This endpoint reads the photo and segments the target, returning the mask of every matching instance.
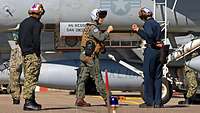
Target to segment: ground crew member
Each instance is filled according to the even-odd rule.
[[[177,103],[182,104],[192,104],[193,102],[192,103],[193,98],[195,95],[197,90],[198,84],[197,78],[198,74],[198,73],[186,65],[185,66],[185,74],[187,91],[185,99],[185,101],[180,101]],[[192,52],[191,58],[193,58],[197,56],[198,56],[198,52],[194,52],[193,54]]]
[[[26,110],[39,110],[41,109],[41,105],[36,103],[35,98],[35,92],[36,84],[37,84],[40,71],[41,64],[40,51],[40,39],[41,29],[43,28],[43,24],[40,21],[41,16],[44,14],[44,9],[42,4],[38,3],[36,4],[35,4],[29,9],[28,13],[30,16],[21,22],[19,30],[19,43],[22,53],[23,59],[24,59],[23,63],[24,67],[24,76],[25,76],[23,92],[24,96],[25,102],[23,109]]]
[[[90,104],[85,102],[84,100],[85,96],[85,81],[89,76],[95,80],[95,84],[98,91],[103,98],[106,103],[106,95],[105,84],[102,77],[99,65],[99,56],[104,46],[103,47],[103,42],[107,39],[109,39],[109,34],[113,29],[112,25],[111,27],[110,25],[107,30],[104,33],[100,31],[99,26],[100,25],[104,22],[104,18],[106,17],[107,13],[107,11],[99,9],[94,9],[91,13],[91,20],[93,20],[89,23],[87,23],[84,29],[81,44],[81,49],[80,58],[81,62],[80,67],[80,73],[78,77],[79,77],[77,82],[76,93],[76,97],[77,99],[75,103],[76,106],[91,106]]]
[[[15,35],[13,32],[13,36],[14,40],[13,40],[15,45],[13,46],[11,45],[10,63],[10,79],[8,89],[8,93],[10,93],[12,97],[13,101],[13,104],[20,104],[21,87],[20,82],[20,78],[22,70],[22,55],[21,50],[17,41],[18,37],[16,33]]]
[[[143,65],[144,79],[144,99],[145,103],[141,104],[139,107],[143,108],[146,107],[152,107],[159,108],[163,106],[161,100],[161,89],[162,79],[161,81],[162,75],[162,64],[161,64],[159,59],[160,57],[160,49],[163,45],[160,40],[161,36],[161,28],[158,22],[156,22],[152,16],[153,15],[152,11],[147,8],[141,8],[140,12],[139,10],[139,18],[145,22],[142,30],[141,28],[140,28],[135,24],[132,25],[132,30],[138,34],[142,38],[147,41],[146,47],[144,51],[144,61]]]

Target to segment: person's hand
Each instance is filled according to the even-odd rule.
[[[113,32],[113,26],[109,26],[107,29],[107,31],[109,34],[112,30]]]
[[[131,29],[132,27],[133,32],[138,32],[139,28],[137,25],[138,24],[132,24]]]
[[[164,43],[160,41],[157,41],[156,43],[156,47],[161,48],[164,46]]]

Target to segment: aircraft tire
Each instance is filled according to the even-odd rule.
[[[173,93],[172,84],[170,83],[171,82],[166,79],[167,78],[162,78],[162,103],[165,104],[171,99]],[[142,99],[144,100],[144,90],[142,90],[140,91]],[[144,84],[142,84],[141,89],[144,89]]]

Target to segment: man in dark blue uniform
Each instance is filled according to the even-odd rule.
[[[158,22],[156,22],[152,16],[154,14],[147,8],[141,8],[140,12],[139,10],[139,18],[145,22],[143,28],[144,29],[141,29],[135,24],[132,25],[132,29],[134,32],[138,32],[136,33],[147,42],[146,47],[144,51],[144,61],[143,65],[144,79],[144,99],[145,103],[141,104],[139,107],[143,108],[150,107],[158,108],[163,107],[163,105],[161,99],[162,89],[161,84],[162,86],[162,79],[161,81],[162,75],[162,65],[159,59],[160,57],[160,49],[163,45],[160,40],[161,36],[161,28]]]

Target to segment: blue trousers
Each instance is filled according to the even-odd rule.
[[[144,61],[143,65],[144,79],[144,100],[146,104],[153,105],[158,105],[162,104],[161,100],[162,92],[162,74],[162,65],[159,60],[160,54],[159,50],[155,49],[153,49],[149,47],[150,48],[146,48],[144,52]]]

